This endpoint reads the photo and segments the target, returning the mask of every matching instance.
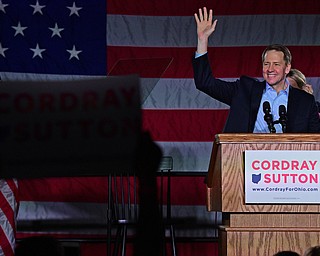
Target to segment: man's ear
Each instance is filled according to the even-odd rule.
[[[286,76],[290,71],[291,69],[291,64],[287,64],[285,71]]]

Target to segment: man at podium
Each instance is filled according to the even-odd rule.
[[[243,76],[233,82],[225,81],[215,78],[210,67],[207,50],[208,50],[208,38],[215,30],[217,23],[213,18],[212,10],[207,11],[206,7],[194,14],[197,26],[197,33],[198,39],[197,50],[193,59],[194,79],[197,89],[222,102],[230,106],[229,115],[224,128],[224,132],[235,133],[281,133],[285,132],[296,133],[316,133],[320,132],[320,122],[317,107],[314,96],[303,91],[292,87],[286,78],[291,68],[292,57],[288,48],[283,45],[276,44],[266,47],[262,54],[262,70],[264,81],[259,81],[251,77]]]

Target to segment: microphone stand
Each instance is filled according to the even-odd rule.
[[[287,132],[286,131],[287,120],[285,116],[280,116],[279,121],[280,125],[281,123],[283,133]]]
[[[266,102],[263,102],[263,111],[265,115],[264,114],[264,119],[266,122],[268,126],[268,128],[271,134],[272,133],[276,133],[276,130],[273,123],[273,117],[271,113],[269,112],[271,112],[270,103],[268,101],[264,101]]]
[[[264,120],[265,120],[268,126],[268,128],[271,134],[272,133],[276,133],[276,129],[275,129],[272,115],[270,113],[266,113],[264,116]]]
[[[280,116],[278,120],[274,121],[273,124],[278,124],[280,123],[282,127],[282,132],[284,133],[286,132],[286,128],[287,122],[286,116]]]
[[[287,122],[286,109],[284,105],[280,105],[279,108],[279,123],[281,124],[283,133],[287,132],[286,131],[287,126]]]

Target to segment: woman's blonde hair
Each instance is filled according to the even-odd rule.
[[[300,71],[296,69],[291,69],[287,75],[287,77],[289,77],[295,81],[300,89],[304,88],[303,87],[306,83],[306,78],[304,74]]]

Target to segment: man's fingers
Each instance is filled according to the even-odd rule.
[[[194,15],[196,23],[199,23],[200,22],[198,16],[196,12]]]
[[[199,8],[199,18],[201,22],[203,19],[203,15],[202,10],[203,9]]]
[[[204,7],[203,10],[204,20],[207,21],[208,19],[208,15],[206,7]]]
[[[211,8],[209,11],[209,21],[212,21],[213,16],[213,12]]]
[[[216,20],[213,21],[213,11],[211,8],[208,13],[206,6],[205,8],[204,6],[203,9],[199,8],[199,13],[194,13],[195,20],[197,24],[198,24],[204,21],[204,22],[208,22],[212,23],[210,25],[214,27],[216,26]]]

